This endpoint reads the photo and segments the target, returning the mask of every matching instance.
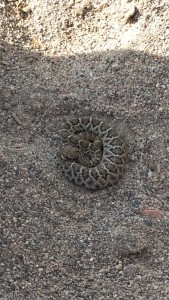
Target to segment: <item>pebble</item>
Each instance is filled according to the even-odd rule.
[[[164,212],[161,211],[157,209],[147,209],[143,210],[142,214],[145,216],[153,216],[157,218],[158,219],[163,219],[164,217]]]
[[[132,18],[134,17],[138,10],[134,5],[130,5],[130,7],[125,13],[122,17],[121,20],[122,18],[122,23],[125,24],[126,24],[131,21]]]
[[[116,64],[112,64],[111,67],[112,71],[116,71],[120,70],[120,65]]]
[[[118,226],[114,231],[112,234],[114,245],[115,250],[120,254],[118,255],[125,255],[125,256],[130,254],[141,253],[147,249],[148,245],[146,238],[146,236],[143,231],[144,227],[140,227],[140,231],[136,226],[127,227],[127,228],[123,226]]]
[[[121,271],[123,268],[123,266],[121,262],[119,264],[115,266],[115,268],[117,271]]]

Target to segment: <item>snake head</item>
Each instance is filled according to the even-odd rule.
[[[60,148],[58,152],[58,156],[59,156],[64,160],[73,160],[78,158],[79,154],[79,149],[71,145],[65,145],[64,147]]]

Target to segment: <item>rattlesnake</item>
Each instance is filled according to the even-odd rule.
[[[118,180],[124,170],[127,154],[125,143],[120,136],[117,131],[108,124],[101,120],[96,118],[86,117],[78,117],[66,121],[61,133],[61,144],[57,151],[57,166],[65,177],[76,184],[84,186],[89,189],[95,190],[110,186]]]

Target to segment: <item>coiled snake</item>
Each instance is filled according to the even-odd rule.
[[[68,120],[65,124],[61,134],[61,144],[57,152],[57,166],[66,178],[78,185],[83,186],[89,189],[95,190],[110,186],[117,182],[124,170],[127,156],[126,146],[125,143],[120,136],[117,131],[100,119],[88,117],[80,117]]]

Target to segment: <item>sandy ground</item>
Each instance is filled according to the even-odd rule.
[[[0,248],[0,299],[7,300],[44,300],[48,299],[81,300],[169,299],[169,134],[169,6],[168,1],[149,0],[141,1],[48,1],[32,0],[26,2],[1,0],[0,5]],[[89,115],[108,119],[124,135],[130,146],[130,153],[126,172],[118,184],[112,188],[91,192],[70,183],[57,172],[55,159],[62,124],[69,116]]]

